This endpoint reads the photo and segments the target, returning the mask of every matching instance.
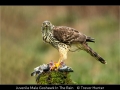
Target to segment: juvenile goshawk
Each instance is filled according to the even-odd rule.
[[[72,48],[74,45],[76,51],[78,48],[79,50],[83,50],[90,54],[92,56],[99,61],[104,64],[106,64],[106,61],[99,55],[95,52],[89,47],[87,42],[95,42],[94,39],[94,38],[89,37],[84,34],[83,34],[75,29],[70,27],[64,26],[57,26],[51,25],[53,24],[49,21],[44,21],[42,24],[41,30],[42,32],[42,37],[44,41],[50,44],[58,50],[60,55],[59,61],[56,63],[55,67],[57,67],[57,69],[62,61],[63,63],[63,60],[67,59],[67,52],[69,51],[73,51]]]

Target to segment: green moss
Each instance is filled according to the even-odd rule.
[[[74,84],[76,83],[72,81],[70,77],[70,72],[65,72],[55,71],[51,71],[49,72],[45,72],[41,74],[37,81],[37,84],[52,84],[50,85],[55,84],[53,85],[58,84]],[[37,75],[36,79],[38,77]]]

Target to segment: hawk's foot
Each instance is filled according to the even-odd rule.
[[[55,63],[57,62],[52,62],[52,60],[49,64],[50,70],[57,70],[65,65],[65,63],[63,61],[59,62]]]
[[[73,72],[72,68],[67,66],[68,65],[64,65],[66,64],[62,61],[58,63],[53,62],[51,61],[50,63],[41,65],[35,68],[34,69],[34,70],[31,74],[31,76],[36,76],[37,75],[36,81],[38,82],[40,77],[41,77],[41,74],[44,73],[51,71],[49,72],[51,72],[56,70],[60,72]]]

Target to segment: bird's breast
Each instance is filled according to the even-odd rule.
[[[50,42],[50,38],[47,36],[43,36],[43,40],[48,43]]]

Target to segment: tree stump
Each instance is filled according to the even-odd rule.
[[[58,69],[56,69],[56,67],[53,69],[50,68],[54,66],[55,66],[56,63],[52,62],[48,63],[50,64],[44,64],[39,66],[35,68],[34,69],[34,70],[31,74],[31,76],[36,76],[36,80],[37,84],[39,84],[44,85],[42,84],[47,85],[45,84],[50,85],[65,84],[77,84],[75,82],[71,80],[70,75],[71,71],[72,73],[73,71],[71,67],[69,67],[63,63],[62,63]]]
[[[48,72],[43,72],[39,77],[37,74],[36,78],[37,82],[36,80],[37,84],[46,85],[46,84],[48,85],[52,85],[65,84],[63,85],[68,84],[75,84],[75,82],[71,80],[70,76],[70,72],[65,72],[55,71],[52,71]],[[38,78],[38,79],[37,80],[37,78]]]

